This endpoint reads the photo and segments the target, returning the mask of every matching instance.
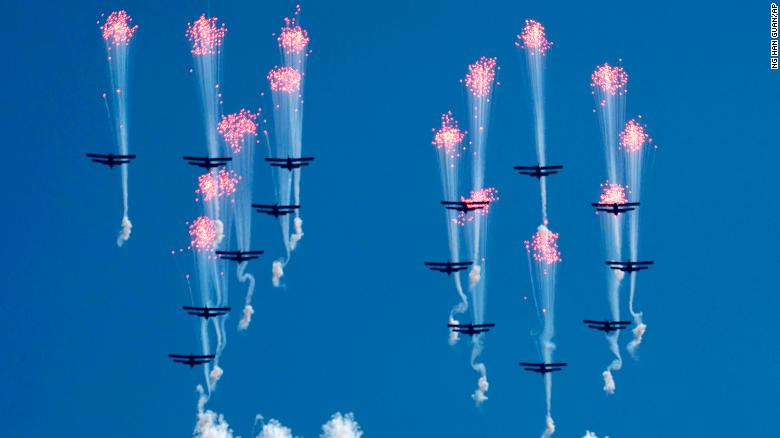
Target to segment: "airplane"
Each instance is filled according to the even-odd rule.
[[[631,321],[615,321],[605,320],[603,321],[587,320],[582,321],[590,328],[602,331],[608,334],[612,331],[616,331],[626,329],[630,322]]]
[[[200,157],[184,156],[183,159],[185,160],[191,165],[198,167],[204,168],[208,170],[219,167],[224,166],[233,159],[229,157]]]
[[[313,157],[307,157],[293,158],[289,157],[287,158],[265,158],[265,161],[270,163],[270,166],[275,167],[279,167],[291,171],[300,168],[304,166],[308,166],[314,159]]]
[[[430,270],[447,273],[448,277],[452,273],[461,271],[467,269],[467,267],[474,263],[470,261],[458,262],[454,262],[448,261],[446,262],[424,262],[424,265],[429,267]]]
[[[132,159],[136,158],[136,155],[116,155],[111,153],[107,154],[103,154],[87,153],[86,156],[90,158],[92,162],[100,163],[101,164],[106,165],[110,168],[121,165],[130,163]]]
[[[639,202],[628,202],[624,203],[592,203],[591,205],[596,208],[596,212],[606,212],[617,216],[621,213],[623,213],[635,210],[640,204]]]
[[[213,359],[215,358],[215,355],[195,355],[191,354],[187,355],[173,354],[168,354],[168,357],[172,358],[174,362],[189,365],[191,369],[196,365],[209,363]]]
[[[230,311],[230,307],[218,307],[214,308],[207,307],[197,307],[183,306],[182,309],[184,309],[189,315],[193,315],[205,318],[207,320],[211,317],[222,316],[226,314]]]
[[[252,207],[257,209],[256,211],[259,213],[264,213],[275,217],[276,218],[292,213],[300,207],[299,205],[283,205],[275,204],[271,205],[259,204],[252,204]]]
[[[524,370],[538,373],[542,375],[562,370],[562,367],[566,366],[566,363],[532,363],[520,362],[519,365],[524,367]]]
[[[518,173],[522,175],[526,175],[540,179],[550,175],[557,174],[559,170],[560,170],[564,167],[560,165],[544,166],[537,165],[535,166],[515,166],[514,169],[518,171]]]
[[[456,324],[450,323],[446,326],[450,327],[453,332],[461,334],[465,334],[469,336],[473,336],[484,332],[487,332],[496,325],[494,323],[476,324]]]
[[[216,251],[216,255],[221,259],[235,261],[239,264],[249,260],[255,259],[259,258],[257,257],[265,252],[261,250],[256,251]]]
[[[445,206],[445,209],[452,210],[456,210],[465,213],[472,211],[486,208],[490,203],[489,201],[441,201],[441,204]]]
[[[613,270],[618,270],[629,273],[636,272],[648,269],[649,265],[655,264],[653,261],[638,261],[634,262],[630,261],[623,262],[619,261],[608,261],[604,262]]]

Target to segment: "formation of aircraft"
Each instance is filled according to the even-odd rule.
[[[258,213],[262,213],[267,214],[276,218],[292,213],[300,207],[299,205],[283,205],[275,204],[271,205],[263,204],[252,204],[252,207],[255,208]]]
[[[567,365],[567,363],[534,363],[520,362],[519,365],[524,367],[524,370],[541,374],[542,375],[562,370],[563,367]]]
[[[273,167],[277,167],[285,169],[289,171],[300,168],[304,166],[308,166],[314,159],[313,157],[305,157],[293,158],[289,157],[287,158],[265,158],[265,161],[269,163]]]
[[[441,201],[441,204],[445,206],[445,209],[459,211],[465,213],[476,210],[484,209],[489,205],[490,201]]]
[[[620,213],[624,213],[635,210],[640,204],[639,202],[628,202],[624,203],[592,203],[591,205],[595,207],[597,212],[605,212],[616,215],[617,217]]]
[[[449,323],[447,326],[454,332],[471,336],[482,333],[487,332],[496,325],[494,323],[474,324],[469,323],[467,324],[459,324]]]
[[[111,153],[107,154],[103,154],[87,153],[86,156],[92,160],[90,161],[105,165],[111,168],[125,164],[129,164],[131,160],[136,158],[136,155],[116,155]]]
[[[215,355],[193,355],[192,353],[188,355],[174,354],[168,354],[168,357],[173,359],[173,362],[185,364],[190,366],[190,369],[196,365],[205,364],[211,362],[211,360],[215,358]]]
[[[193,315],[201,317],[207,320],[211,317],[222,316],[226,314],[230,311],[230,307],[221,307],[211,308],[207,306],[203,307],[199,307],[183,306],[182,309],[184,309],[189,315]]]
[[[621,330],[626,329],[630,322],[631,321],[615,321],[605,320],[601,321],[591,320],[585,320],[583,321],[587,326],[587,327],[602,331],[608,334],[613,331],[617,331]]]
[[[648,269],[649,265],[655,264],[653,261],[607,261],[605,262],[612,270],[619,270],[628,273],[636,272]]]
[[[448,262],[424,262],[425,267],[426,265],[431,270],[446,273],[448,276],[455,272],[458,272],[466,269],[474,263],[470,261],[456,262],[446,261]]]
[[[265,252],[261,250],[255,251],[216,251],[216,255],[221,259],[233,261],[237,262],[239,264],[254,259],[256,259]]]
[[[558,171],[563,169],[563,166],[559,165],[543,166],[537,165],[535,166],[515,166],[514,169],[518,171],[518,173],[522,175],[526,175],[540,179],[544,177],[558,173]]]
[[[233,159],[229,157],[200,157],[184,156],[183,159],[191,165],[209,170],[219,167],[224,166]]]

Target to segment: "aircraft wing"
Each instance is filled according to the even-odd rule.
[[[471,325],[476,328],[490,327],[494,327],[496,325],[493,323],[485,323],[483,324],[477,324]]]
[[[604,321],[588,320],[583,320],[584,323],[589,324],[594,324],[605,325],[608,323]]]

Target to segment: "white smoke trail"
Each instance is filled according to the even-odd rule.
[[[489,383],[487,379],[487,371],[484,363],[476,362],[483,349],[482,340],[483,334],[477,334],[472,337],[472,351],[470,361],[472,368],[480,374],[477,384],[477,388],[472,395],[472,397],[475,401],[478,406],[489,398],[485,394],[489,388]]]
[[[127,216],[123,216],[121,227],[122,227],[117,238],[117,246],[122,247],[123,245],[130,237],[132,229],[132,224]],[[122,168],[123,172],[125,169],[125,165]]]
[[[246,273],[247,263],[245,262],[240,264],[237,270],[237,277],[241,283],[247,282],[248,284],[243,313],[239,323],[239,330],[246,330],[250,324],[252,315],[254,313],[254,309],[251,304],[255,287],[255,279],[253,275]]]
[[[273,262],[272,265],[272,283],[274,287],[279,287],[281,278],[284,274],[284,260],[280,259]]]
[[[322,433],[320,434],[320,438],[362,438],[363,432],[357,422],[356,422],[352,413],[344,415],[337,413],[332,416],[330,420],[322,426]]]
[[[595,433],[588,430],[582,438],[597,438],[599,437]],[[609,438],[609,436],[605,436],[604,438]]]
[[[290,237],[290,247],[291,251],[295,250],[297,244],[302,238],[304,234],[302,229],[302,225],[303,221],[300,217],[295,217],[293,221],[294,228],[294,232]],[[295,202],[298,204],[298,201]]]

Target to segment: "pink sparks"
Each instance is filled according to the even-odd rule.
[[[491,204],[495,201],[499,200],[498,195],[498,190],[495,188],[484,188],[478,191],[471,191],[471,196],[468,198],[461,196],[461,201],[470,207],[480,206],[482,203],[487,202],[487,205],[481,208],[471,211],[471,213],[461,212],[452,221],[460,225],[464,225],[468,222],[472,222],[476,215],[486,216],[489,212]]]
[[[204,201],[209,201],[214,198],[218,196],[218,192],[219,190],[217,181],[214,177],[211,172],[198,176],[198,189],[196,190],[196,194],[200,194],[203,198]]]
[[[129,43],[138,27],[137,25],[132,26],[132,18],[123,10],[119,10],[111,13],[106,19],[103,25],[100,26],[104,40],[116,46]]]
[[[287,93],[297,92],[300,88],[301,82],[301,75],[299,71],[291,67],[276,67],[268,73],[267,78],[269,80],[271,91],[279,91]]]
[[[222,168],[217,172],[209,172],[198,177],[198,188],[195,193],[201,195],[204,201],[209,201],[216,198],[233,195],[237,189],[237,185],[241,178],[233,171]]]
[[[525,26],[520,35],[516,36],[520,41],[516,42],[516,45],[528,49],[533,53],[537,53],[544,55],[553,43],[547,40],[544,26],[540,23],[534,20],[525,20]]]
[[[635,152],[641,150],[645,143],[651,141],[645,130],[646,126],[638,122],[634,119],[632,119],[627,122],[623,131],[621,131],[619,135],[621,147],[628,152]]]
[[[618,94],[621,95],[625,92],[628,76],[624,69],[621,67],[616,67],[610,66],[607,62],[603,65],[598,67],[592,74],[592,78],[591,86],[601,88],[604,93],[608,93],[612,95]]]
[[[559,234],[552,232],[544,226],[540,226],[530,242],[525,240],[526,248],[536,261],[547,265],[551,265],[561,261],[560,253],[558,248],[557,241]]]
[[[203,13],[200,18],[193,23],[188,23],[188,27],[185,34],[189,41],[193,44],[191,52],[194,55],[212,55],[221,53],[221,48],[225,34],[227,29],[224,23],[218,27],[216,17],[208,18]]]
[[[451,112],[441,115],[441,128],[435,132],[433,143],[439,150],[443,149],[446,153],[452,157],[460,156],[460,147],[465,136],[466,132],[459,129],[457,120],[454,119]]]
[[[491,93],[493,83],[495,79],[496,62],[496,58],[488,58],[483,56],[476,62],[468,66],[468,72],[464,80],[465,85],[470,91],[474,97],[482,97],[487,96]]]
[[[626,197],[626,187],[616,183],[609,183],[608,181],[600,185],[603,191],[600,197],[599,202],[603,204],[624,204],[628,201]]]
[[[256,120],[258,115],[242,108],[238,113],[230,114],[226,116],[223,115],[221,120],[218,125],[218,130],[223,137],[226,143],[230,145],[233,150],[236,154],[241,152],[242,147],[248,136],[253,137],[257,135],[257,125]]]
[[[237,189],[237,185],[240,180],[240,176],[237,175],[234,171],[221,168],[218,174],[218,178],[220,191],[220,196],[229,196],[234,194]]]
[[[292,18],[284,18],[285,25],[282,29],[280,34],[277,39],[279,47],[283,49],[285,53],[302,53],[306,48],[309,42],[309,39],[307,31],[298,25],[296,17],[300,12],[300,5],[297,4],[295,14]]]
[[[204,250],[214,250],[217,233],[216,225],[214,221],[206,216],[199,216],[189,227],[189,234],[191,237],[190,247],[199,251]]]

